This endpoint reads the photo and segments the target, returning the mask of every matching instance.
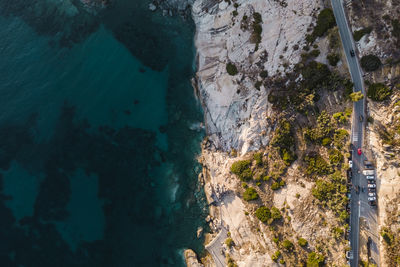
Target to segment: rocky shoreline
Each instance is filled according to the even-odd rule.
[[[291,70],[299,60],[301,52],[297,47],[304,45],[307,29],[320,5],[319,1],[309,0],[300,2],[261,1],[257,0],[229,2],[212,0],[198,0],[193,3],[192,15],[196,25],[195,43],[197,50],[197,70],[195,88],[204,110],[207,138],[203,143],[200,161],[204,168],[201,178],[210,208],[209,224],[214,234],[208,234],[206,241],[219,238],[218,234],[226,229],[241,249],[236,253],[225,245],[217,247],[214,252],[209,243],[205,245],[213,260],[209,256],[202,260],[206,266],[225,266],[219,259],[222,250],[226,253],[231,253],[240,266],[272,266],[276,264],[264,250],[273,251],[272,241],[254,233],[253,221],[245,212],[245,205],[237,192],[240,182],[232,176],[229,169],[232,163],[251,151],[257,150],[267,145],[270,139],[270,132],[274,126],[270,118],[275,114],[268,100],[269,88],[263,84],[257,88],[256,83],[261,80],[258,74],[263,71],[272,77],[278,77]],[[261,14],[263,30],[259,44],[254,43],[251,27],[251,19],[255,13]],[[197,261],[194,261],[193,251],[189,250],[184,252],[187,266],[204,266]],[[231,62],[238,68],[239,74],[233,76],[227,73],[226,65]]]

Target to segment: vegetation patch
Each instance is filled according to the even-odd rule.
[[[250,168],[251,164],[251,161],[249,160],[239,160],[241,161],[237,161],[232,164],[230,170],[233,174],[237,175],[242,181],[248,181],[252,179],[253,177],[253,173]]]
[[[254,188],[250,187],[248,187],[245,190],[244,194],[243,192],[243,199],[247,201],[255,200],[259,198],[259,196],[257,192]]]
[[[308,254],[307,263],[307,267],[318,267],[323,266],[325,261],[325,257],[322,255],[315,252],[311,252]]]
[[[236,65],[230,62],[226,64],[226,70],[229,75],[234,76],[239,73],[238,72]]]
[[[311,142],[320,144],[325,145],[329,144],[330,142],[327,143],[328,138],[330,141],[335,128],[335,123],[332,119],[332,118],[326,111],[322,111],[320,115],[318,116],[317,121],[317,125],[318,126],[310,128],[312,127],[306,129],[304,133],[306,140],[310,141]]]
[[[338,54],[336,53],[330,53],[332,54],[328,54],[327,57],[328,61],[331,66],[337,66],[337,64],[340,60],[340,58]]]
[[[294,138],[292,125],[288,120],[284,119],[278,124],[278,125],[275,131],[275,133],[271,141],[271,145],[278,148],[281,157],[285,163],[285,164],[290,165],[296,158],[296,156],[294,152],[293,152],[295,144],[295,140]]]
[[[324,8],[319,14],[317,19],[317,23],[313,30],[312,34],[307,36],[307,40],[309,43],[313,43],[317,37],[322,37],[329,29],[333,28],[336,24],[335,18],[332,9],[328,8]]]
[[[262,17],[260,13],[256,12],[253,15],[253,26],[252,24],[253,31],[251,35],[251,41],[256,44],[255,49],[255,51],[257,51],[261,42],[261,37],[262,39],[261,33],[262,35]]]
[[[369,85],[367,93],[367,96],[373,100],[378,101],[382,101],[388,99],[388,97],[392,94],[392,90],[388,87],[386,86],[382,83],[374,83]]]
[[[362,57],[360,62],[362,67],[364,70],[369,72],[378,70],[381,66],[382,65],[381,61],[377,56],[370,54],[371,55],[366,55]]]
[[[306,247],[308,245],[308,241],[307,240],[303,238],[299,238],[298,240],[298,244],[302,247]]]
[[[353,34],[354,40],[358,42],[364,35],[371,33],[372,29],[372,27],[365,27],[367,28],[363,28],[354,32]]]
[[[331,175],[329,181],[322,179],[318,179],[315,185],[312,190],[312,194],[315,198],[319,200],[321,205],[330,209],[336,213],[340,218],[343,222],[348,216],[345,207],[348,203],[348,199],[346,195],[347,191],[346,184],[346,178],[342,176],[340,172],[336,171],[335,173]]]
[[[312,152],[305,156],[304,160],[306,164],[306,168],[305,173],[309,175],[324,175],[328,174],[332,172],[332,168],[330,166],[323,158],[323,157],[316,152]]]

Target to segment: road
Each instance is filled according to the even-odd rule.
[[[354,41],[346,18],[342,0],[331,0],[333,10],[341,38],[344,51],[348,64],[349,69],[354,86],[354,92],[361,91],[364,95],[363,100],[354,103],[353,110],[351,141],[353,145],[353,176],[352,183],[355,187],[362,186],[362,173],[363,155],[359,156],[357,153],[357,149],[363,147],[363,136],[364,122],[359,119],[361,115],[365,118],[365,91],[363,82],[361,69],[358,60],[357,56],[353,57],[350,54],[350,50],[355,50]],[[360,195],[355,192],[354,187],[351,192],[351,205],[350,224],[351,228],[350,235],[350,243],[353,254],[353,259],[349,260],[352,267],[358,267],[359,263],[359,235],[360,199]]]
[[[210,243],[205,246],[207,250],[212,256],[215,263],[217,267],[223,267],[226,265],[225,261],[225,257],[222,253],[222,245],[225,241],[227,237],[227,230],[222,226],[219,233],[217,235]]]

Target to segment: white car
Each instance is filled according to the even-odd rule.
[[[353,161],[351,160],[349,160],[349,168],[352,168],[353,164]]]
[[[376,195],[376,193],[372,192],[368,193],[368,196],[373,197],[377,196]]]
[[[368,186],[367,184],[368,188],[376,188],[376,184],[368,184]]]
[[[368,197],[368,201],[375,201],[376,199],[375,195],[374,197]]]
[[[373,180],[376,178],[372,175],[369,175],[365,177],[367,178],[365,179],[369,180]]]

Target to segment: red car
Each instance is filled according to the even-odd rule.
[[[358,148],[357,152],[359,156],[360,155],[362,154],[361,148]]]

